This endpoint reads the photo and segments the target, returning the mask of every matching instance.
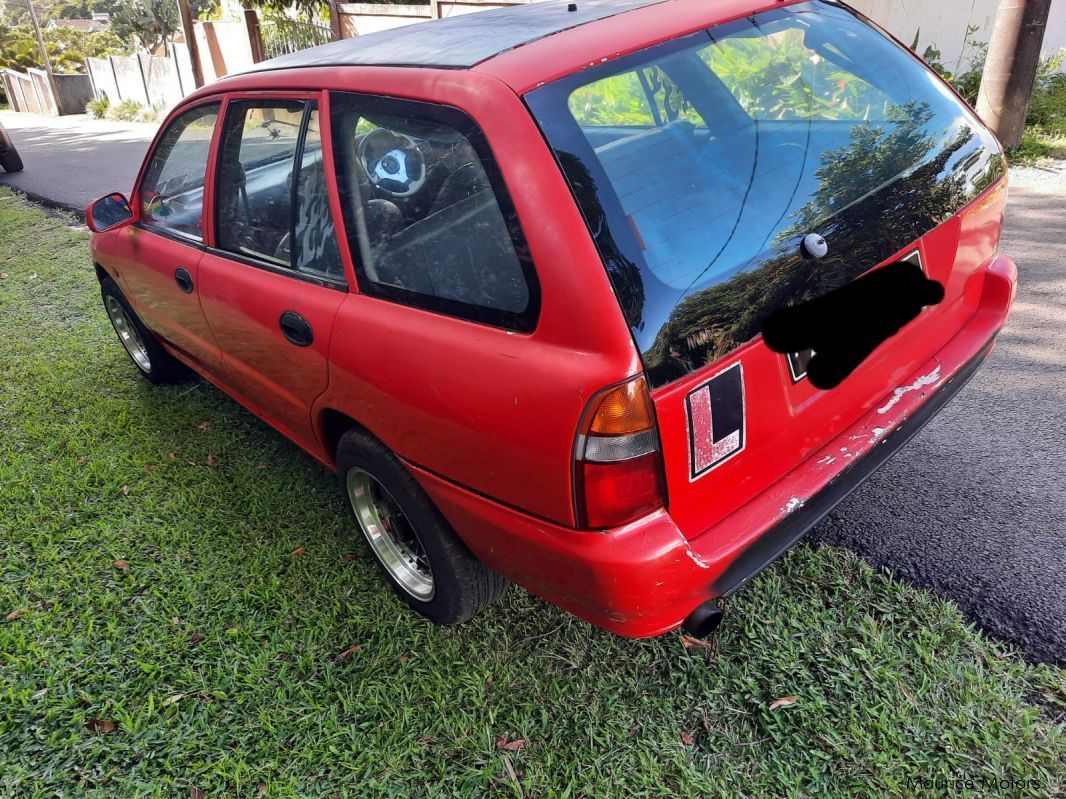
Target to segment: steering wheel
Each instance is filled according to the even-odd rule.
[[[365,134],[358,146],[358,157],[371,183],[394,197],[403,198],[410,197],[421,189],[427,178],[424,156],[415,141],[405,134],[381,128],[377,128]]]

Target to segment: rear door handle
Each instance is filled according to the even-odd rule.
[[[185,293],[193,293],[194,285],[191,275],[186,268],[180,267],[176,269],[174,274],[175,280],[180,289]]]
[[[290,310],[282,313],[279,319],[279,326],[286,339],[295,345],[305,347],[313,344],[313,331],[309,323],[299,314]]]

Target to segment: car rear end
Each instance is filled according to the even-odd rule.
[[[523,582],[599,625],[630,635],[655,635],[688,621],[697,633],[713,624],[713,600],[734,591],[783,551],[909,439],[965,383],[988,354],[1012,302],[1017,269],[997,248],[1006,199],[1005,162],[994,136],[931,70],[865,20],[839,4],[818,0],[783,5],[587,67],[524,95],[589,225],[646,369],[593,397],[576,431],[572,469],[578,532],[513,517],[494,520],[515,538],[508,560],[521,564]],[[811,383],[817,351],[774,352],[761,336],[767,321],[784,308],[804,308],[889,265],[903,263],[921,281],[942,285],[942,300],[921,300],[830,388]],[[867,297],[837,318],[818,319],[844,341],[857,337],[864,317],[879,317],[889,300]]]

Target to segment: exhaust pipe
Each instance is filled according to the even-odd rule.
[[[699,606],[683,621],[682,629],[688,634],[701,639],[709,636],[719,628],[723,617],[723,611],[710,599]]]

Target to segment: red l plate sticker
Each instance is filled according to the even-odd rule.
[[[742,366],[739,362],[713,376],[686,397],[686,407],[689,426],[690,479],[695,480],[741,452],[745,445],[745,403]]]

